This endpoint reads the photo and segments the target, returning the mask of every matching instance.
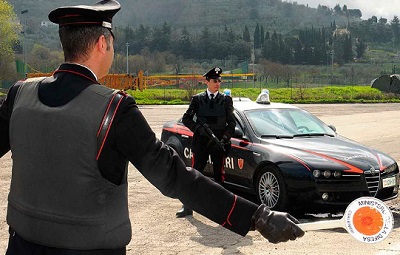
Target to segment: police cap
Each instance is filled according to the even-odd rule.
[[[218,67],[215,67],[213,68],[207,72],[208,73],[203,74],[203,78],[204,77],[207,79],[217,79],[221,77],[222,69]]]
[[[59,26],[75,25],[86,26],[100,26],[105,27],[111,30],[112,28],[112,19],[115,14],[122,8],[119,2],[115,0],[103,0],[92,5],[86,5],[66,6],[55,9],[49,13],[49,20],[54,23],[59,24]]]

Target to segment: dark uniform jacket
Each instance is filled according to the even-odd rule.
[[[98,160],[98,165],[102,176],[109,181],[117,185],[122,185],[126,181],[124,178],[126,166],[130,161],[140,173],[165,195],[173,198],[177,198],[194,210],[217,223],[241,235],[246,235],[250,228],[251,218],[258,206],[253,203],[235,195],[215,183],[198,172],[186,167],[184,163],[175,151],[157,139],[132,97],[126,96],[122,101],[117,112],[101,154]],[[51,107],[56,107],[67,104],[90,85],[97,82],[92,72],[83,66],[68,63],[62,65],[55,72],[52,77],[39,85],[39,98],[42,103]],[[0,108],[0,156],[4,155],[10,150],[9,129],[9,121],[12,113],[14,100],[17,90],[17,86],[13,86],[10,90],[5,101]],[[25,123],[28,128],[33,123]]]
[[[8,199],[7,216],[7,222],[17,234],[32,242],[58,248],[85,250],[100,249],[119,249],[126,246],[131,241],[131,226],[129,218],[128,201],[128,184],[116,185],[106,180],[100,173],[95,155],[98,154],[99,147],[97,134],[105,112],[115,91],[109,88],[95,84],[89,86],[67,104],[60,107],[48,107],[41,102],[38,96],[39,84],[46,81],[41,78],[33,78],[24,82],[23,86],[19,86],[19,90],[14,102],[13,110],[10,121],[10,133],[11,149],[13,160],[12,177]],[[27,129],[25,123],[33,123]],[[13,251],[18,254],[25,252],[19,251]]]
[[[220,116],[216,116],[211,112],[208,114],[200,111],[200,107],[203,107],[204,102],[207,104],[210,100],[206,91],[193,96],[190,103],[189,107],[182,117],[182,121],[184,125],[188,127],[194,134],[192,145],[193,150],[195,152],[199,149],[197,145],[200,144],[200,139],[208,139],[208,138],[200,136],[197,131],[200,123],[193,121],[193,116],[195,115],[203,120],[203,122],[208,124],[210,128],[217,137],[220,138],[224,135],[229,139],[231,138],[234,133],[235,127],[235,119],[233,113],[233,106],[232,97],[223,95],[219,92],[214,100],[218,103],[222,102],[224,109],[224,113],[220,114]],[[217,122],[222,120],[223,123],[215,124]]]

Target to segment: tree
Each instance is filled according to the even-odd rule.
[[[150,46],[151,38],[151,29],[148,27],[146,27],[140,23],[139,28],[137,28],[134,32],[132,44],[130,41],[129,44],[129,54],[136,54],[138,53],[146,47]],[[124,44],[125,46],[125,42],[123,42]]]
[[[171,42],[171,35],[172,31],[170,26],[165,22],[164,22],[162,27],[161,28],[157,27],[155,27],[153,31],[151,44],[153,52],[154,51],[156,51],[163,52],[168,50]]]
[[[214,37],[213,36],[212,33],[206,25],[202,31],[199,40],[197,40],[197,45],[195,45],[197,57],[200,59],[211,59],[213,56],[213,40],[210,39]]]
[[[262,57],[266,59],[274,62],[278,62],[279,60],[280,49],[279,46],[279,40],[277,36],[273,36],[276,35],[276,34],[275,31],[273,35],[270,40],[265,41],[265,42],[262,49]]]
[[[379,19],[379,23],[385,25],[387,23],[387,19],[382,17]]]
[[[250,59],[252,46],[250,43],[243,41],[239,41],[235,43],[234,43],[232,47],[232,53],[234,53],[238,58],[239,59]]]
[[[346,29],[337,29],[334,34],[333,40],[334,56],[335,62],[339,64],[339,65],[343,65],[344,63],[349,62],[351,61],[353,57],[352,51],[351,32]]]
[[[57,51],[52,51],[48,48],[42,45],[35,43],[31,52],[32,59],[29,64],[30,64],[31,68],[32,68],[36,71],[47,73],[54,71],[63,61],[63,55],[61,52]]]
[[[345,13],[347,13],[348,10],[347,5],[343,5],[342,11]]]
[[[258,20],[260,15],[259,14],[258,10],[256,8],[252,8],[250,11],[249,16],[251,20]]]
[[[21,30],[17,17],[12,6],[8,2],[4,0],[0,0],[0,63],[0,81],[7,79],[12,79],[16,76],[15,63],[15,56],[13,50],[14,44],[15,46],[18,40],[18,35]]]
[[[245,25],[243,33],[243,40],[246,42],[251,42],[251,38],[249,30],[247,26]]]
[[[369,19],[367,20],[369,20],[373,23],[377,23],[378,21],[377,17],[374,15]]]
[[[360,9],[348,9],[348,13],[350,17],[359,18],[363,17],[362,16],[362,13]]]
[[[182,56],[186,58],[191,58],[193,55],[193,44],[191,36],[185,26],[182,31],[182,34],[178,42],[178,46],[176,50],[177,54]]]
[[[396,16],[394,16],[393,20],[390,21],[390,25],[392,30],[393,35],[393,39],[396,44],[398,44],[400,41],[400,22],[398,17]]]
[[[334,12],[339,15],[342,14],[342,10],[339,4],[335,4],[337,5],[334,7]]]
[[[261,25],[260,30],[260,46],[261,46],[263,45],[265,40],[264,27],[265,26]]]
[[[361,38],[357,38],[356,41],[355,48],[356,46],[356,56],[357,58],[361,58],[364,54],[366,50],[367,47],[364,42]]]
[[[260,27],[258,23],[257,22],[256,27],[254,33],[254,48],[257,49],[261,48],[261,42],[260,31]]]
[[[347,63],[352,62],[353,58],[352,43],[352,38],[350,33],[349,35],[345,36],[343,46],[343,58],[345,63]]]
[[[327,6],[324,5],[320,6],[322,5],[318,5],[317,9],[317,13],[321,15],[330,15],[332,14],[332,10]]]

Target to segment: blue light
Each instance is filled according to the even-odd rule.
[[[227,96],[231,96],[231,90],[229,89],[224,89],[223,93]]]

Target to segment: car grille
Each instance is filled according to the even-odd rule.
[[[347,204],[357,198],[364,196],[370,196],[375,197],[384,201],[390,199],[397,197],[397,186],[393,187],[382,188],[381,179],[388,177],[394,176],[392,173],[388,174],[380,171],[371,167],[370,170],[365,171],[361,174],[344,172],[340,178],[317,178],[315,179],[318,195],[321,200],[319,202],[326,204],[339,205],[340,203]],[[324,201],[321,197],[324,193],[329,194],[330,198]],[[398,173],[394,174],[398,176]]]
[[[380,180],[380,171],[376,169],[371,168],[370,170],[364,172],[365,178],[368,188],[369,192],[371,196],[376,196],[376,195],[378,191]]]

